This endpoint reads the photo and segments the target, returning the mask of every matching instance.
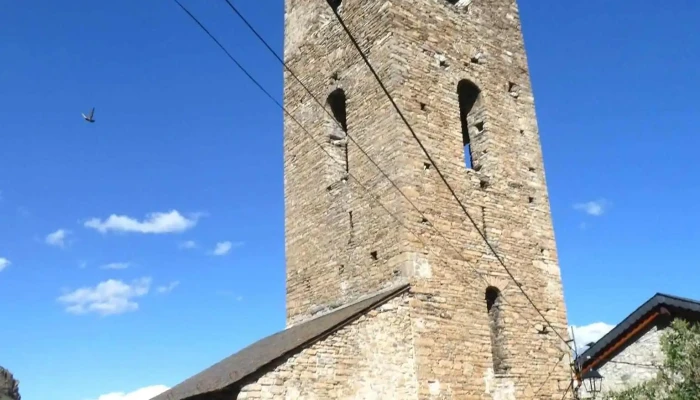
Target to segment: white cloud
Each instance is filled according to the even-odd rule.
[[[115,263],[111,263],[100,266],[100,269],[118,270],[127,269],[131,264],[127,262],[113,262]]]
[[[212,253],[213,255],[220,256],[227,254],[231,249],[233,245],[230,241],[223,241],[225,242],[221,242],[217,243],[215,248]]]
[[[0,258],[0,271],[2,271],[6,268],[11,265],[11,263],[8,259],[1,257]]]
[[[586,348],[587,344],[592,342],[596,342],[611,330],[615,326],[602,322],[596,322],[591,324],[582,326],[569,326],[571,336],[571,329],[575,335],[576,343],[579,350]]]
[[[54,232],[47,235],[44,241],[49,245],[62,248],[65,247],[65,242],[67,237],[71,232],[63,229],[59,229]]]
[[[215,247],[210,254],[217,256],[225,255],[229,253],[231,249],[242,246],[245,243],[241,242],[236,242],[225,241],[221,242],[218,242]]]
[[[574,204],[574,209],[584,212],[589,215],[594,216],[599,216],[603,215],[605,211],[609,208],[610,204],[607,200],[603,199],[581,203]]]
[[[163,285],[156,288],[157,292],[162,294],[171,292],[174,289],[179,285],[179,281],[174,281],[167,284],[169,285]]]
[[[140,297],[145,296],[149,291],[151,282],[150,278],[145,277],[135,280],[130,284],[112,279],[102,282],[93,287],[84,287],[63,295],[57,299],[59,302],[65,304],[67,312],[74,314],[79,314],[95,313],[103,316],[119,314],[137,310],[139,306],[135,300]]]
[[[187,240],[189,241],[185,241],[179,244],[179,248],[184,249],[193,249],[197,247],[197,243],[196,242],[192,240]]]
[[[168,390],[169,387],[162,385],[154,385],[152,386],[144,387],[131,392],[114,392],[106,394],[99,396],[96,400],[149,400],[158,395]]]
[[[182,215],[176,210],[172,210],[166,213],[158,212],[148,214],[144,220],[140,221],[129,216],[113,214],[103,221],[98,218],[92,218],[84,223],[85,227],[94,229],[102,233],[106,233],[110,231],[119,232],[134,232],[148,234],[181,233],[195,226],[201,214],[195,214],[188,218]]]

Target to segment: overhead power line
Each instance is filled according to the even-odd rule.
[[[480,230],[477,223],[469,213],[466,208],[437,165],[426,148],[421,141],[385,86],[383,82],[369,61],[356,40],[344,22],[337,9],[327,0],[322,0],[328,2],[330,8],[338,21],[376,80],[398,114],[428,159],[434,167],[439,176],[459,205],[462,210],[472,224],[496,259],[529,302],[548,325],[563,342],[569,346],[568,342],[554,327],[544,314],[537,306],[529,295],[525,291],[500,256],[489,242],[484,232]]]
[[[269,51],[284,67],[306,92],[337,125],[344,130],[342,125],[318,98],[311,91],[291,68],[260,34],[237,8],[232,4],[230,0],[224,0],[232,10],[261,42]],[[406,199],[413,209],[417,211],[424,220],[430,222],[424,214],[378,164],[348,132],[344,132],[348,138],[360,151],[367,158],[401,195],[402,197]],[[463,257],[461,253],[443,233],[431,223],[428,225],[453,249],[460,259],[466,263],[468,267],[488,284],[488,282],[483,275],[470,265],[468,261]],[[565,344],[569,344],[545,318],[545,322]],[[504,294],[500,293],[505,304],[509,304]],[[521,287],[516,280],[517,287]],[[533,326],[532,322],[526,319]],[[431,163],[435,164],[432,159]]]
[[[278,101],[252,76],[204,26],[194,15],[177,0],[173,0],[219,47],[251,81],[291,119],[296,123],[309,138],[331,159],[340,164],[342,163],[336,160],[330,154],[296,118]],[[433,252],[430,246],[425,243],[420,236],[408,227],[379,200],[378,196],[373,196],[370,190],[357,178],[353,174],[348,172],[348,176],[354,180],[380,207],[400,225],[413,235],[437,258],[449,265],[443,258]],[[469,268],[479,276],[483,278],[465,259]],[[532,324],[527,318],[523,317],[528,323]],[[565,352],[561,350],[563,358]],[[552,375],[550,371],[547,379]],[[461,253],[457,253],[461,258]],[[558,362],[561,361],[561,356]]]

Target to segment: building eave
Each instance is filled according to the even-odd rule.
[[[264,369],[275,361],[287,355],[295,352],[324,336],[337,330],[364,313],[384,303],[409,289],[409,283],[402,282],[359,299],[354,302],[304,322],[291,326],[284,330],[256,342],[155,397],[150,400],[182,400],[209,393],[231,388],[242,383],[249,377]]]
[[[662,316],[669,313],[673,315],[676,311],[681,311],[694,314],[700,317],[700,302],[693,300],[665,294],[657,293],[628,316],[621,322],[579,356],[576,361],[581,367],[581,372],[583,373],[604,363],[611,354],[624,347],[640,332],[651,326]]]

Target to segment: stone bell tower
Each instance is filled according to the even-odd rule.
[[[324,106],[320,106],[290,74],[285,75],[284,104],[308,132],[287,116],[284,125],[287,291],[287,323],[294,325],[400,280],[410,283],[411,330],[414,340],[419,398],[460,399],[541,399],[560,398],[569,382],[568,358],[562,342],[523,295],[523,290],[565,339],[567,321],[532,91],[517,6],[515,0],[333,0],[286,0],[285,31],[285,60]],[[416,142],[333,15],[331,5],[336,8],[436,164],[431,163]],[[435,170],[442,172],[476,224],[472,224]],[[476,229],[484,234],[515,279],[511,278]]]

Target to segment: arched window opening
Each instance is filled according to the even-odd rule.
[[[470,169],[475,168],[476,164],[475,155],[472,148],[474,137],[483,131],[484,127],[481,103],[481,90],[471,81],[464,79],[459,82],[457,87],[463,143],[464,149],[464,154],[466,167]]]
[[[508,372],[509,368],[506,361],[506,356],[504,334],[505,327],[504,324],[504,317],[502,307],[502,299],[500,290],[494,287],[487,287],[485,295],[489,324],[494,374],[504,374]]]
[[[335,120],[340,126],[336,125],[335,130],[331,132],[331,139],[336,140],[344,139],[347,133],[347,122],[346,99],[345,92],[341,89],[337,89],[330,93],[327,99],[327,103]]]
[[[347,136],[347,122],[346,95],[343,89],[338,88],[332,91],[327,98],[326,102],[329,107],[333,118],[328,120],[329,126],[329,132],[330,146],[329,153],[335,159],[334,163],[343,165],[343,169],[345,173],[349,172],[349,166]],[[342,177],[334,177],[334,182]]]

